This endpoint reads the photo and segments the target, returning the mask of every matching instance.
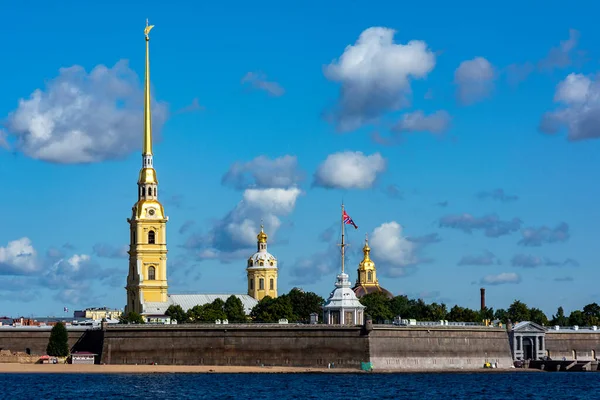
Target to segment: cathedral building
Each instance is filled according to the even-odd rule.
[[[357,280],[353,288],[353,290],[358,298],[359,298],[368,294],[378,292],[382,293],[390,299],[393,298],[393,294],[379,285],[377,277],[375,264],[370,257],[371,248],[368,243],[368,238],[365,238],[365,244],[363,248],[363,259],[359,264],[357,272]]]
[[[146,47],[144,97],[144,121],[142,163],[137,182],[137,200],[132,209],[131,217],[127,219],[130,232],[129,264],[126,288],[127,298],[125,313],[134,312],[140,314],[149,322],[166,321],[165,313],[170,305],[179,305],[186,311],[194,306],[210,303],[219,298],[224,301],[232,294],[168,294],[167,265],[167,217],[163,206],[159,200],[158,181],[153,159],[150,81],[149,34],[154,25],[147,26],[144,32]],[[259,250],[249,259],[247,268],[248,294],[234,294],[241,300],[247,315],[263,296],[277,297],[277,259],[267,251],[267,235],[262,228],[257,237]]]

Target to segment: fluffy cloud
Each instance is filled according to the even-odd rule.
[[[272,96],[278,97],[283,95],[285,91],[278,83],[272,81],[268,81],[266,76],[262,73],[258,72],[249,72],[242,78],[241,83],[244,85],[250,85],[253,89],[261,90],[266,92]]]
[[[125,245],[119,247],[115,247],[111,245],[104,243],[100,243],[93,246],[93,253],[99,257],[110,258],[127,258],[128,254],[129,246]]]
[[[486,251],[481,254],[477,255],[466,255],[461,258],[457,264],[457,265],[462,266],[478,266],[489,265],[500,264],[500,260],[492,253],[488,251]]]
[[[545,258],[531,255],[527,254],[516,254],[511,260],[511,264],[512,266],[528,268],[533,268],[541,266],[578,266],[579,264],[576,260],[570,259],[566,259],[563,261],[555,261]]]
[[[143,124],[143,93],[138,77],[125,61],[120,61],[111,68],[101,65],[97,66],[88,74],[81,65],[60,69],[58,76],[46,83],[45,89],[36,89],[28,99],[20,99],[18,108],[10,114],[6,122],[6,127],[10,135],[14,136],[17,148],[29,157],[55,163],[88,163],[123,157],[141,146],[141,128]],[[167,106],[163,103],[155,103],[153,107],[153,127],[157,137],[167,115]]]
[[[552,229],[546,226],[538,227],[529,227],[521,230],[522,238],[518,243],[519,245],[528,246],[540,246],[543,244],[548,244],[561,242],[565,242],[570,238],[569,227],[568,223],[562,222]]]
[[[464,213],[466,214],[452,215],[448,215],[441,218],[439,222],[439,227],[451,228],[460,230],[466,233],[471,233],[476,230],[483,231],[486,237],[499,237],[504,235],[508,235],[519,230],[521,228],[522,222],[519,218],[514,218],[509,221],[503,221],[496,214],[491,214],[480,217],[476,217],[470,214]]]
[[[314,175],[314,185],[329,188],[354,189],[367,189],[373,186],[379,174],[385,171],[386,167],[386,161],[379,152],[371,155],[365,155],[361,152],[356,152],[346,151],[332,154],[328,156],[324,162],[320,164]]]
[[[539,129],[546,134],[555,134],[564,128],[567,132],[567,140],[572,141],[600,138],[600,82],[597,76],[593,77],[572,73],[557,85],[554,97],[554,101],[560,105],[556,110],[545,113],[542,118]]]
[[[511,195],[507,194],[504,190],[499,188],[491,191],[483,191],[477,194],[478,199],[488,199],[496,200],[502,202],[509,202],[518,200],[519,197],[516,195]]]
[[[20,239],[9,242],[6,247],[0,247],[0,275],[28,275],[38,272],[40,268],[37,258],[37,253],[32,244],[29,238],[24,237]]]
[[[489,285],[513,284],[517,284],[521,282],[521,278],[518,274],[514,273],[508,273],[504,272],[506,273],[502,273],[495,275],[487,275],[481,279],[480,284]]]
[[[291,284],[312,284],[318,282],[324,277],[333,283],[335,279],[336,274],[341,271],[341,259],[339,247],[334,243],[329,243],[327,249],[313,254],[309,256],[302,257],[295,261],[290,271],[292,278]]]
[[[374,256],[378,261],[379,269],[383,275],[392,276],[402,276],[406,274],[406,267],[417,264],[419,260],[416,254],[418,247],[416,243],[404,236],[402,226],[393,220],[392,222],[384,223],[375,229],[370,237],[369,243],[372,249]]]
[[[440,134],[446,131],[450,124],[451,117],[445,110],[437,111],[431,114],[427,115],[422,111],[418,110],[413,112],[404,114],[398,122],[392,127],[392,131],[397,133],[408,132],[429,132],[435,134]]]
[[[271,239],[275,236],[282,223],[280,217],[287,216],[294,210],[296,202],[302,191],[296,187],[289,188],[249,189],[244,191],[243,198],[232,211],[216,223],[207,235],[194,235],[188,240],[186,247],[197,250],[197,255],[199,259],[217,258],[226,261],[248,256],[248,252],[256,245],[256,236],[260,230],[260,220],[264,220],[265,230]]]
[[[39,256],[31,241],[27,237],[10,242],[6,247],[0,247],[0,275],[21,275],[18,281],[30,288],[42,288],[55,291],[56,298],[69,304],[80,304],[84,302],[89,302],[92,298],[93,292],[91,282],[106,282],[110,280],[109,284],[114,285],[113,279],[120,274],[119,270],[102,268],[93,262],[90,256],[86,254],[73,254],[66,258],[62,250],[50,248],[44,257]]]
[[[324,72],[327,79],[341,83],[340,95],[337,106],[330,116],[339,131],[351,131],[376,119],[387,111],[396,110],[408,102],[407,97],[411,94],[410,79],[423,78],[435,67],[435,56],[425,42],[413,40],[405,44],[394,44],[395,30],[382,27],[371,27],[362,32],[355,44],[347,46],[342,55],[325,68]]]
[[[0,148],[6,149],[6,150],[10,149],[10,146],[7,140],[8,135],[5,130],[0,129]]]
[[[477,57],[471,60],[463,61],[459,66],[455,72],[454,81],[457,86],[457,97],[461,103],[468,105],[476,102],[488,96],[494,88],[495,70],[491,63],[483,57]]]
[[[289,187],[298,183],[303,179],[303,175],[298,167],[297,156],[286,155],[274,159],[270,159],[265,156],[260,156],[248,162],[237,162],[231,165],[229,169],[223,176],[221,180],[222,184],[231,186],[243,190],[250,186],[261,188],[282,188]]]

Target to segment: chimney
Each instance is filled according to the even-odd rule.
[[[485,297],[485,288],[480,288],[480,299],[481,303],[480,305],[480,309],[483,310],[486,308]]]

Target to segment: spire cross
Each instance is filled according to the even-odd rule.
[[[261,226],[260,224],[261,228],[261,232],[265,231],[264,230],[263,218],[261,218]]]
[[[365,242],[368,243],[368,233],[365,233]]]

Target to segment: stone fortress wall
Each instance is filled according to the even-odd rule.
[[[370,362],[375,370],[423,370],[474,369],[481,368],[486,361],[497,364],[498,368],[509,368],[512,364],[512,355],[506,328],[475,326],[404,326],[378,325],[362,327],[325,325],[233,324],[225,325],[205,324],[199,325],[177,325],[109,325],[103,330],[69,330],[69,343],[74,351],[90,351],[100,355],[96,361],[108,364],[156,364],[206,365],[327,367],[330,363],[339,368],[361,368],[361,363]],[[582,360],[595,358],[600,350],[600,331],[586,332],[564,329],[557,331],[549,329],[546,334],[546,348],[553,359],[565,358]],[[0,329],[0,349],[44,355],[51,329],[29,327],[21,328]]]

